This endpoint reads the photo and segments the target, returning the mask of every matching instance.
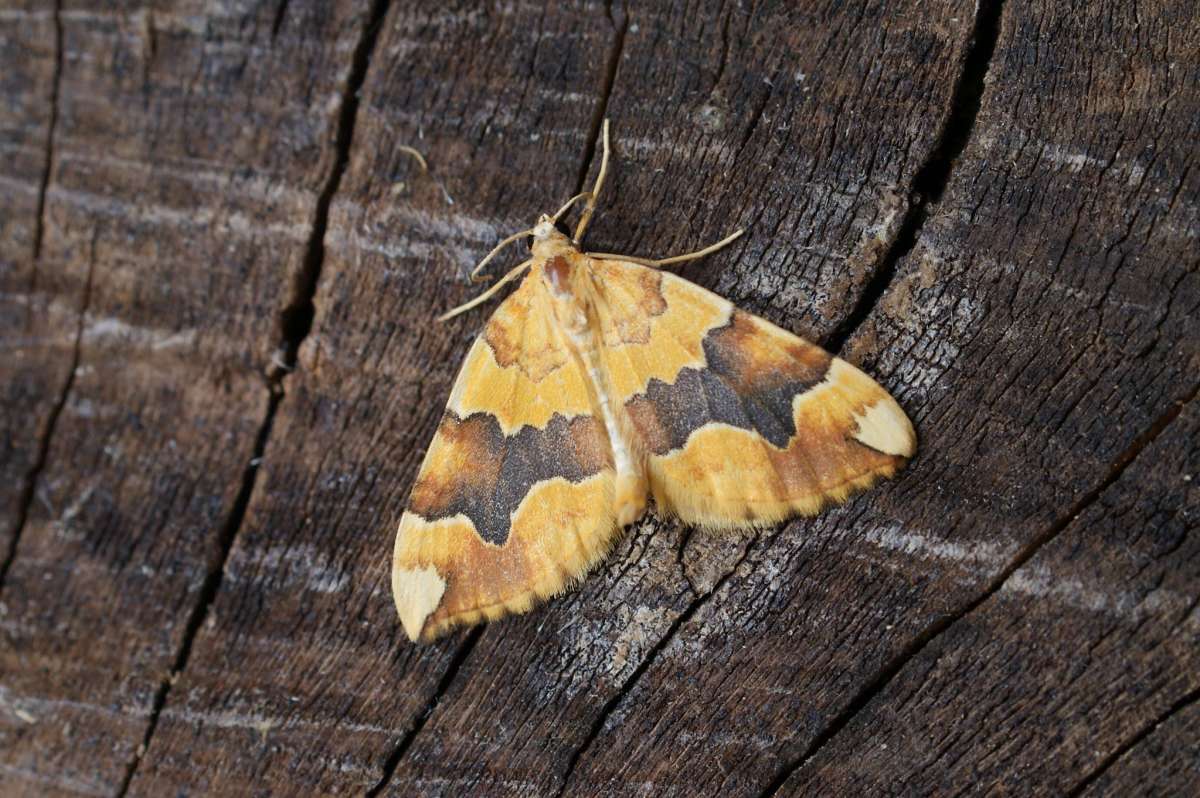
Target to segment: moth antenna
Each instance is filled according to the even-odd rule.
[[[600,169],[595,182],[589,194],[588,199],[575,231],[573,238],[576,244],[580,243],[594,213],[598,197],[606,176],[610,152],[609,129],[609,120],[605,119],[602,125],[602,159]]]
[[[668,265],[702,258],[727,246],[744,234],[746,229],[742,228],[718,242],[702,249],[694,252],[662,259],[654,259],[642,258],[611,253],[597,253],[589,252],[585,253],[588,257],[599,260],[619,260],[656,268]]]
[[[590,195],[591,192],[582,192],[567,200],[564,204],[551,218],[553,223],[557,224],[561,217],[579,200]]]
[[[479,282],[476,277],[482,269],[507,245],[523,237],[533,235],[533,229],[528,229],[513,234],[500,241],[477,265],[470,274],[470,278],[472,282]]]
[[[443,322],[469,310],[487,301],[493,296],[507,283],[513,280],[523,271],[531,266],[533,259],[527,259],[511,270],[502,277],[493,285],[481,294],[469,301],[454,308],[438,317],[438,322]]]

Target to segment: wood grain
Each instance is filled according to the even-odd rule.
[[[5,76],[4,88],[5,101],[0,108],[0,241],[0,338],[4,343],[0,371],[0,506],[0,582],[12,561],[17,531],[33,499],[32,484],[43,459],[43,445],[71,366],[82,285],[59,285],[47,290],[38,290],[38,265],[43,237],[42,224],[50,153],[49,144],[55,119],[56,65],[58,47],[53,14],[33,5],[12,7],[0,20],[0,41],[6,42],[0,57],[0,70]]]
[[[179,653],[207,576],[218,564],[220,532],[226,526],[270,398],[264,374],[281,336],[279,315],[302,268],[316,197],[333,163],[340,94],[365,9],[349,4],[306,16],[294,32],[272,42],[270,9],[247,14],[231,7],[202,16],[193,9],[112,8],[100,3],[67,5],[57,15],[63,50],[42,245],[30,301],[53,311],[40,321],[58,332],[39,377],[53,399],[61,389],[63,364],[79,329],[78,362],[2,589],[4,642],[0,654],[6,712],[0,754],[4,775],[23,791],[118,792]]]

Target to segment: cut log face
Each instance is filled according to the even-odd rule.
[[[808,8],[708,3],[684,10],[597,4],[416,4],[343,0],[210,9],[31,3],[0,10],[0,398],[0,792],[117,794],[796,795],[860,792],[1063,794],[1185,793],[1194,780],[1200,629],[1197,625],[1200,323],[1200,165],[1196,161],[1200,19],[1190,6],[910,3]],[[389,595],[391,539],[460,362],[486,314],[431,321],[478,291],[464,275],[499,239],[556,208],[596,174],[600,120],[610,118],[615,159],[587,248],[653,257],[693,250],[738,225],[749,229],[737,246],[681,268],[687,278],[869,370],[913,418],[923,449],[900,477],[822,516],[753,532],[714,534],[648,518],[632,526],[581,588],[526,615],[419,647],[408,644]]]

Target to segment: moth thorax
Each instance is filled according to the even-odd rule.
[[[561,297],[568,297],[573,295],[572,284],[572,267],[568,259],[560,255],[555,255],[547,260],[544,271],[547,282],[554,293]]]
[[[587,328],[587,313],[577,287],[574,266],[568,258],[561,255],[555,255],[547,260],[543,268],[544,279],[553,301],[554,312],[560,323],[572,334],[583,334]]]

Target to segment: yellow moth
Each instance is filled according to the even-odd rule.
[[[916,437],[907,416],[885,390],[854,366],[659,267],[704,256],[732,242],[741,231],[699,252],[655,261],[579,249],[607,171],[610,141],[605,121],[601,169],[591,191],[573,198],[553,216],[543,215],[534,227],[503,240],[475,269],[474,277],[505,244],[531,236],[533,255],[474,300],[442,316],[448,318],[486,301],[502,286],[529,270],[519,287],[500,304],[468,352],[413,488],[395,540],[392,585],[400,620],[410,639],[428,641],[449,629],[526,611],[536,602],[567,589],[607,553],[619,531],[645,513],[651,496],[658,514],[713,529],[769,525],[793,516],[811,514],[896,471],[915,453]],[[557,221],[579,199],[587,200],[572,239],[558,231]]]

